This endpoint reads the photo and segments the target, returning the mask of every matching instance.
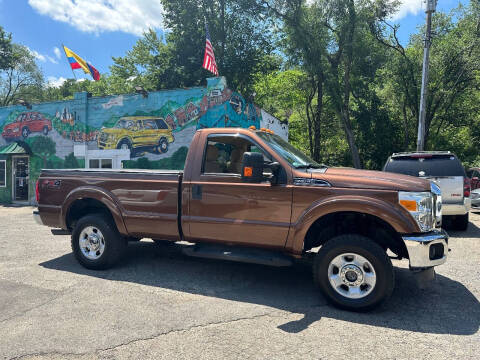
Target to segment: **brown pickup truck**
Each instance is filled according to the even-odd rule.
[[[398,259],[408,258],[411,270],[433,273],[433,267],[446,262],[448,237],[441,227],[441,196],[439,187],[427,180],[403,175],[346,168],[331,168],[317,163],[268,130],[218,128],[198,130],[191,144],[183,171],[125,170],[43,170],[37,184],[38,211],[34,212],[35,219],[41,224],[55,228],[52,233],[70,233],[73,252],[80,263],[89,269],[105,269],[115,264],[128,250],[128,242],[144,238],[189,242],[184,248],[187,255],[288,267],[298,259],[312,259],[315,280],[329,301],[338,306],[353,310],[362,310],[374,307],[390,296],[394,287],[394,273],[388,250]]]

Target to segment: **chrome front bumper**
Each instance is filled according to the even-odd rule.
[[[42,221],[40,216],[39,211],[33,211],[33,217],[36,223],[40,225],[44,225]]]
[[[426,268],[440,265],[446,262],[448,251],[448,234],[443,229],[421,234],[415,234],[402,236],[408,252],[410,264],[410,268],[415,269]]]

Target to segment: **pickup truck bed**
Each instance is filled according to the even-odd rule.
[[[56,179],[45,184],[48,191],[48,196],[43,197],[39,203],[39,208],[44,224],[52,227],[73,228],[76,211],[95,213],[97,202],[106,203],[109,208],[120,232],[131,237],[147,237],[171,240],[179,240],[181,236],[178,219],[180,214],[181,204],[179,195],[182,184],[183,171],[153,170],[120,170],[77,169],[73,170],[43,170],[41,177]],[[91,199],[85,201],[82,206],[70,208],[72,203],[64,199],[73,192],[77,193],[74,199]]]

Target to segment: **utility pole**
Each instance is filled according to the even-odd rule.
[[[421,94],[419,114],[418,132],[417,141],[417,151],[424,151],[425,129],[426,103],[428,88],[429,57],[429,54],[431,42],[431,31],[432,15],[436,8],[437,0],[425,0],[426,5],[427,23],[425,36],[424,43],[424,53],[423,62],[422,77]]]

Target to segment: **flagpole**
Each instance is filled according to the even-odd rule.
[[[75,80],[77,80],[76,76],[71,66],[69,60],[68,62],[68,57],[66,52],[65,49],[63,42],[62,44],[62,48],[64,51],[65,55],[67,58],[67,60],[71,69],[72,73],[74,76]]]

